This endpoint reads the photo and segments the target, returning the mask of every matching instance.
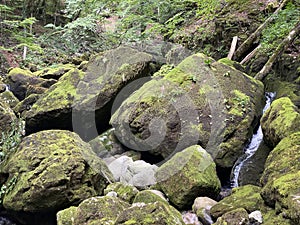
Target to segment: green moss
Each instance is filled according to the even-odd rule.
[[[135,219],[131,219],[127,221],[123,224],[126,225],[133,225],[137,224],[137,221]]]
[[[51,67],[47,68],[46,68],[42,70],[37,71],[33,73],[34,75],[42,77],[46,77],[50,75],[51,76],[56,76],[58,78],[72,69],[76,68],[75,67],[75,65],[71,64],[58,64]]]
[[[202,195],[214,198],[219,193],[220,187],[220,182],[216,174],[216,167],[209,154],[203,149],[200,146],[194,145],[176,154],[159,168],[156,174],[157,181],[160,188],[168,197],[173,204],[180,208],[184,208],[192,205],[193,201],[197,196]]]
[[[8,73],[8,77],[14,76],[17,75],[23,75],[29,77],[34,77],[35,75],[29,70],[18,68],[14,68]]]
[[[184,224],[180,213],[176,209],[169,205],[165,203],[159,202],[144,204],[136,204],[131,207],[124,210],[119,216],[115,222],[115,224],[135,224],[152,225],[156,224],[175,225],[180,225]]]
[[[76,94],[77,86],[78,82],[84,77],[84,72],[81,71],[76,69],[72,69],[67,73],[55,84],[45,93],[43,97],[38,100],[32,107],[32,111],[36,113],[36,112],[45,111],[50,111],[59,108],[71,107],[72,104]]]
[[[120,198],[106,196],[102,196],[100,197],[95,197],[87,199],[80,203],[78,207],[76,215],[74,219],[74,225],[89,224],[114,224],[114,222],[117,218],[120,213],[124,210],[130,206],[129,204],[119,199]]]
[[[11,91],[7,91],[0,93],[0,101],[2,101],[8,104],[10,107],[11,108],[13,109],[19,102],[19,101],[14,95]]]
[[[92,151],[87,143],[83,142],[78,135],[69,131],[48,130],[36,133],[28,136],[23,139],[16,152],[7,161],[3,167],[1,173],[10,174],[20,173],[14,188],[5,197],[3,203],[7,209],[18,211],[35,211],[53,209],[58,209],[64,206],[77,203],[82,200],[102,193],[108,182],[101,174],[105,174],[105,177],[112,178],[112,176],[104,162],[98,157],[93,155]]]
[[[210,209],[211,215],[215,218],[217,218],[221,216],[226,213],[239,208],[243,208],[247,210],[248,213],[264,208],[264,202],[260,194],[261,188],[257,186],[251,185],[247,185],[236,188],[234,188],[231,195],[223,199]]]
[[[142,191],[141,191],[135,196],[134,203],[141,202],[148,204],[146,203],[153,203],[158,201],[162,201],[163,203],[167,203],[166,199],[162,198],[162,197],[155,193],[151,190],[144,190]]]
[[[221,63],[217,62],[202,54],[196,54],[187,58],[172,70],[153,77],[153,79],[145,84],[138,90],[130,96],[114,114],[111,119],[111,124],[115,127],[119,137],[121,137],[123,143],[127,143],[126,130],[123,121],[128,121],[130,127],[137,137],[144,139],[149,138],[148,125],[152,118],[159,117],[166,121],[167,129],[165,140],[158,148],[153,150],[153,154],[159,154],[166,158],[169,155],[177,144],[182,134],[180,130],[182,122],[174,110],[174,106],[181,109],[184,115],[189,115],[191,111],[199,114],[199,123],[194,125],[191,129],[193,133],[199,133],[199,138],[198,142],[205,148],[210,139],[214,142],[214,138],[209,139],[212,134],[212,126],[216,127],[214,123],[227,126],[225,128],[220,126],[213,131],[214,134],[218,132],[218,136],[228,140],[226,137],[232,137],[238,139],[231,148],[225,148],[229,151],[220,154],[231,156],[226,159],[226,167],[232,167],[236,159],[242,152],[244,146],[251,134],[251,127],[254,123],[256,118],[260,117],[263,106],[263,84],[260,82],[233,68]],[[183,104],[179,103],[181,97],[191,97],[191,105],[188,101]],[[230,71],[230,77],[223,78],[224,71]],[[225,111],[223,105],[226,99],[228,108]],[[221,157],[218,164],[224,167]],[[210,61],[209,66],[204,60]],[[238,128],[240,132],[235,132]],[[213,151],[218,151],[216,147]]]
[[[57,213],[57,225],[73,225],[72,219],[73,221],[76,214],[77,207],[72,206],[72,207],[62,210]]]
[[[104,191],[104,194],[107,194],[108,192],[115,191],[118,195],[119,198],[129,203],[132,203],[135,197],[138,192],[138,189],[131,185],[119,182],[114,182],[116,183],[109,184]]]
[[[234,67],[234,61],[227,58],[221,58],[223,59],[219,59],[218,62],[222,63],[229,66]]]
[[[263,224],[266,225],[291,225],[291,221],[288,219],[282,214],[277,214],[275,210],[270,209],[266,212],[263,212],[263,220],[264,218]]]
[[[267,81],[267,83],[266,85],[268,90],[273,91],[271,92],[276,92],[276,96],[277,100],[279,98],[286,97],[290,98],[293,103],[299,107],[300,105],[300,98],[299,93],[300,77],[298,78],[299,82],[295,81],[293,83],[284,81],[277,80],[279,79]]]
[[[270,107],[265,113],[262,118],[261,121],[262,128],[264,132],[265,138],[268,142],[270,144],[274,146],[281,140],[291,134],[295,132],[300,131],[300,114],[296,106],[292,103],[290,99],[286,97],[278,99],[273,102]]]

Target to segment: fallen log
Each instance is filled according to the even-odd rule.
[[[275,19],[275,17],[282,8],[286,5],[289,0],[283,0],[281,4],[280,5],[271,16],[266,19],[264,23],[259,26],[254,33],[251,34],[240,46],[236,51],[234,55],[234,59],[237,60],[241,58],[251,47],[256,39],[260,36],[264,28],[271,22]]]
[[[274,63],[278,56],[279,57],[281,55],[294,40],[300,33],[300,23],[299,21],[296,25],[288,35],[277,47],[274,52],[268,60],[262,69],[256,74],[255,79],[259,80],[263,80],[265,77],[270,71],[271,70]]]
[[[254,57],[259,49],[260,49],[261,45],[259,44],[256,48],[245,57],[240,63],[242,65],[249,61],[250,59]]]

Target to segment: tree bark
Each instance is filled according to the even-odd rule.
[[[255,49],[244,58],[240,63],[242,65],[247,62],[252,58],[253,58],[261,46],[262,45],[258,45]]]
[[[275,51],[271,56],[267,62],[261,70],[256,74],[255,79],[262,80],[263,80],[268,73],[269,73],[272,68],[273,65],[278,56],[280,56],[293,41],[300,33],[300,22],[298,22],[291,32],[288,35],[277,47]]]
[[[227,58],[231,60],[234,54],[236,47],[238,39],[238,36],[234,36],[232,41],[230,50],[228,55]]]
[[[265,22],[258,27],[255,32],[250,35],[241,45],[236,51],[234,55],[234,59],[237,60],[241,58],[250,48],[255,40],[261,35],[262,31],[269,23],[273,21],[275,17],[282,8],[286,5],[289,0],[283,0],[279,7],[278,7],[272,15],[265,20]]]

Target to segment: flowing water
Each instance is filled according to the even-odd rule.
[[[254,154],[260,145],[263,139],[263,135],[261,126],[260,126],[255,134],[253,134],[252,138],[249,144],[246,146],[245,150],[245,154],[238,159],[233,168],[231,182],[231,187],[233,188],[239,186],[238,181],[241,169],[246,161],[250,159]],[[269,92],[265,93],[266,98],[266,102],[265,106],[263,110],[263,113],[269,108],[271,103],[275,96],[275,93]]]

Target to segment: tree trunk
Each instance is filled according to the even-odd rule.
[[[265,20],[265,22],[258,27],[256,31],[249,36],[241,45],[236,51],[234,55],[234,59],[237,60],[241,58],[250,48],[253,44],[256,39],[260,36],[262,31],[269,23],[273,21],[275,17],[282,8],[286,5],[289,0],[283,0],[283,1],[273,14]]]
[[[288,35],[278,46],[275,51],[264,66],[256,75],[254,79],[263,80],[265,77],[270,71],[271,70],[274,63],[278,56],[280,56],[293,41],[300,33],[300,22],[298,22],[294,28]]]

